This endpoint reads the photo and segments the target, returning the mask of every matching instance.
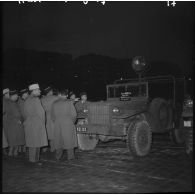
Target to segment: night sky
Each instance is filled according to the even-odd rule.
[[[3,11],[3,39],[4,43],[3,48],[5,50],[9,48],[20,48],[67,53],[71,54],[74,58],[85,54],[92,53],[118,58],[128,58],[138,55],[142,55],[151,60],[166,60],[176,64],[182,68],[184,72],[188,74],[191,71],[194,48],[194,28],[193,24],[194,20],[193,14],[194,2],[181,2],[177,1],[175,7],[168,7],[166,2],[108,2],[104,5],[96,2],[90,2],[86,5],[81,2],[55,2],[28,3],[20,4],[17,2],[4,4]]]

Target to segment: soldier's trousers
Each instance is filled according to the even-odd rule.
[[[33,147],[29,147],[29,161],[32,162],[38,162],[39,161],[40,149],[41,148]]]
[[[70,160],[75,158],[75,155],[74,148],[70,149],[67,149],[67,159]],[[58,160],[62,157],[63,151],[63,149],[57,149],[56,152],[56,159]]]

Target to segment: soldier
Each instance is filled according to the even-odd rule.
[[[74,124],[76,117],[76,111],[72,101],[68,100],[67,99],[68,94],[67,90],[63,90],[65,91],[61,91],[61,95],[60,98],[53,103],[51,111],[51,119],[53,120],[54,124],[54,147],[56,150],[56,159],[59,161],[63,153],[63,149],[66,149],[67,151],[68,156],[68,160],[75,159],[74,148],[77,147],[77,142],[76,129]]]
[[[76,107],[77,113],[78,115],[82,115],[86,113],[84,112],[87,112],[87,103],[88,105],[87,97],[87,93],[86,92],[82,92],[80,95],[81,100],[75,104],[75,109]]]
[[[46,130],[45,125],[45,112],[41,104],[41,102],[39,98],[41,92],[38,84],[33,84],[29,86],[30,95],[29,96],[26,100],[24,104],[24,111],[25,119],[24,124],[25,132],[26,146],[29,147],[29,161],[32,162],[38,162],[39,160],[40,148],[48,145]]]
[[[24,102],[28,97],[29,96],[28,89],[23,89],[21,90],[20,91],[20,97],[18,101],[21,111],[23,117],[24,119]]]
[[[5,110],[7,103],[9,99],[9,89],[7,88],[5,89],[3,89],[3,152],[6,156],[7,154],[6,149],[8,146],[7,138],[4,131],[5,131],[6,126],[5,122],[6,116]]]
[[[4,149],[8,147],[8,143],[7,140],[5,136],[4,129],[3,132],[3,136],[2,134],[3,138],[3,146],[2,144],[3,149]],[[3,154],[7,155],[7,154],[6,150],[3,150]]]
[[[20,90],[20,96],[18,102],[19,106],[22,116],[22,124],[25,120],[24,109],[24,103],[25,101],[28,97],[29,96],[28,89],[24,89]],[[26,152],[26,146],[22,146],[24,147],[19,147],[19,152]]]
[[[10,96],[10,100],[8,100],[7,105],[5,109],[6,117],[5,121],[6,125],[5,132],[9,146],[9,156],[17,156],[18,154],[18,147],[25,144],[25,138],[24,131],[22,123],[22,116],[17,102],[18,98],[18,94],[17,90],[15,90],[9,92]]]
[[[74,106],[75,104],[79,99],[80,98],[76,98],[76,96],[74,92],[70,92],[69,95],[69,99],[73,102]]]
[[[46,113],[46,127],[49,143],[50,147],[50,151],[52,152],[54,151],[53,146],[53,123],[50,116],[51,116],[51,107],[54,101],[58,99],[58,97],[53,95],[53,89],[50,87],[46,87],[48,88],[44,89],[46,95],[41,99],[43,107]]]

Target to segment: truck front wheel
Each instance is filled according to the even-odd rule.
[[[139,120],[141,121],[136,121],[131,124],[128,129],[128,133],[127,142],[130,152],[135,156],[141,157],[145,156],[150,152],[152,140],[152,133],[151,128],[149,124],[146,120]]]

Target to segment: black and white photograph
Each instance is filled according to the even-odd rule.
[[[195,1],[1,1],[0,5],[1,17],[1,50],[2,122],[2,193],[27,193],[98,194],[194,193],[193,142],[193,113],[195,49]]]

